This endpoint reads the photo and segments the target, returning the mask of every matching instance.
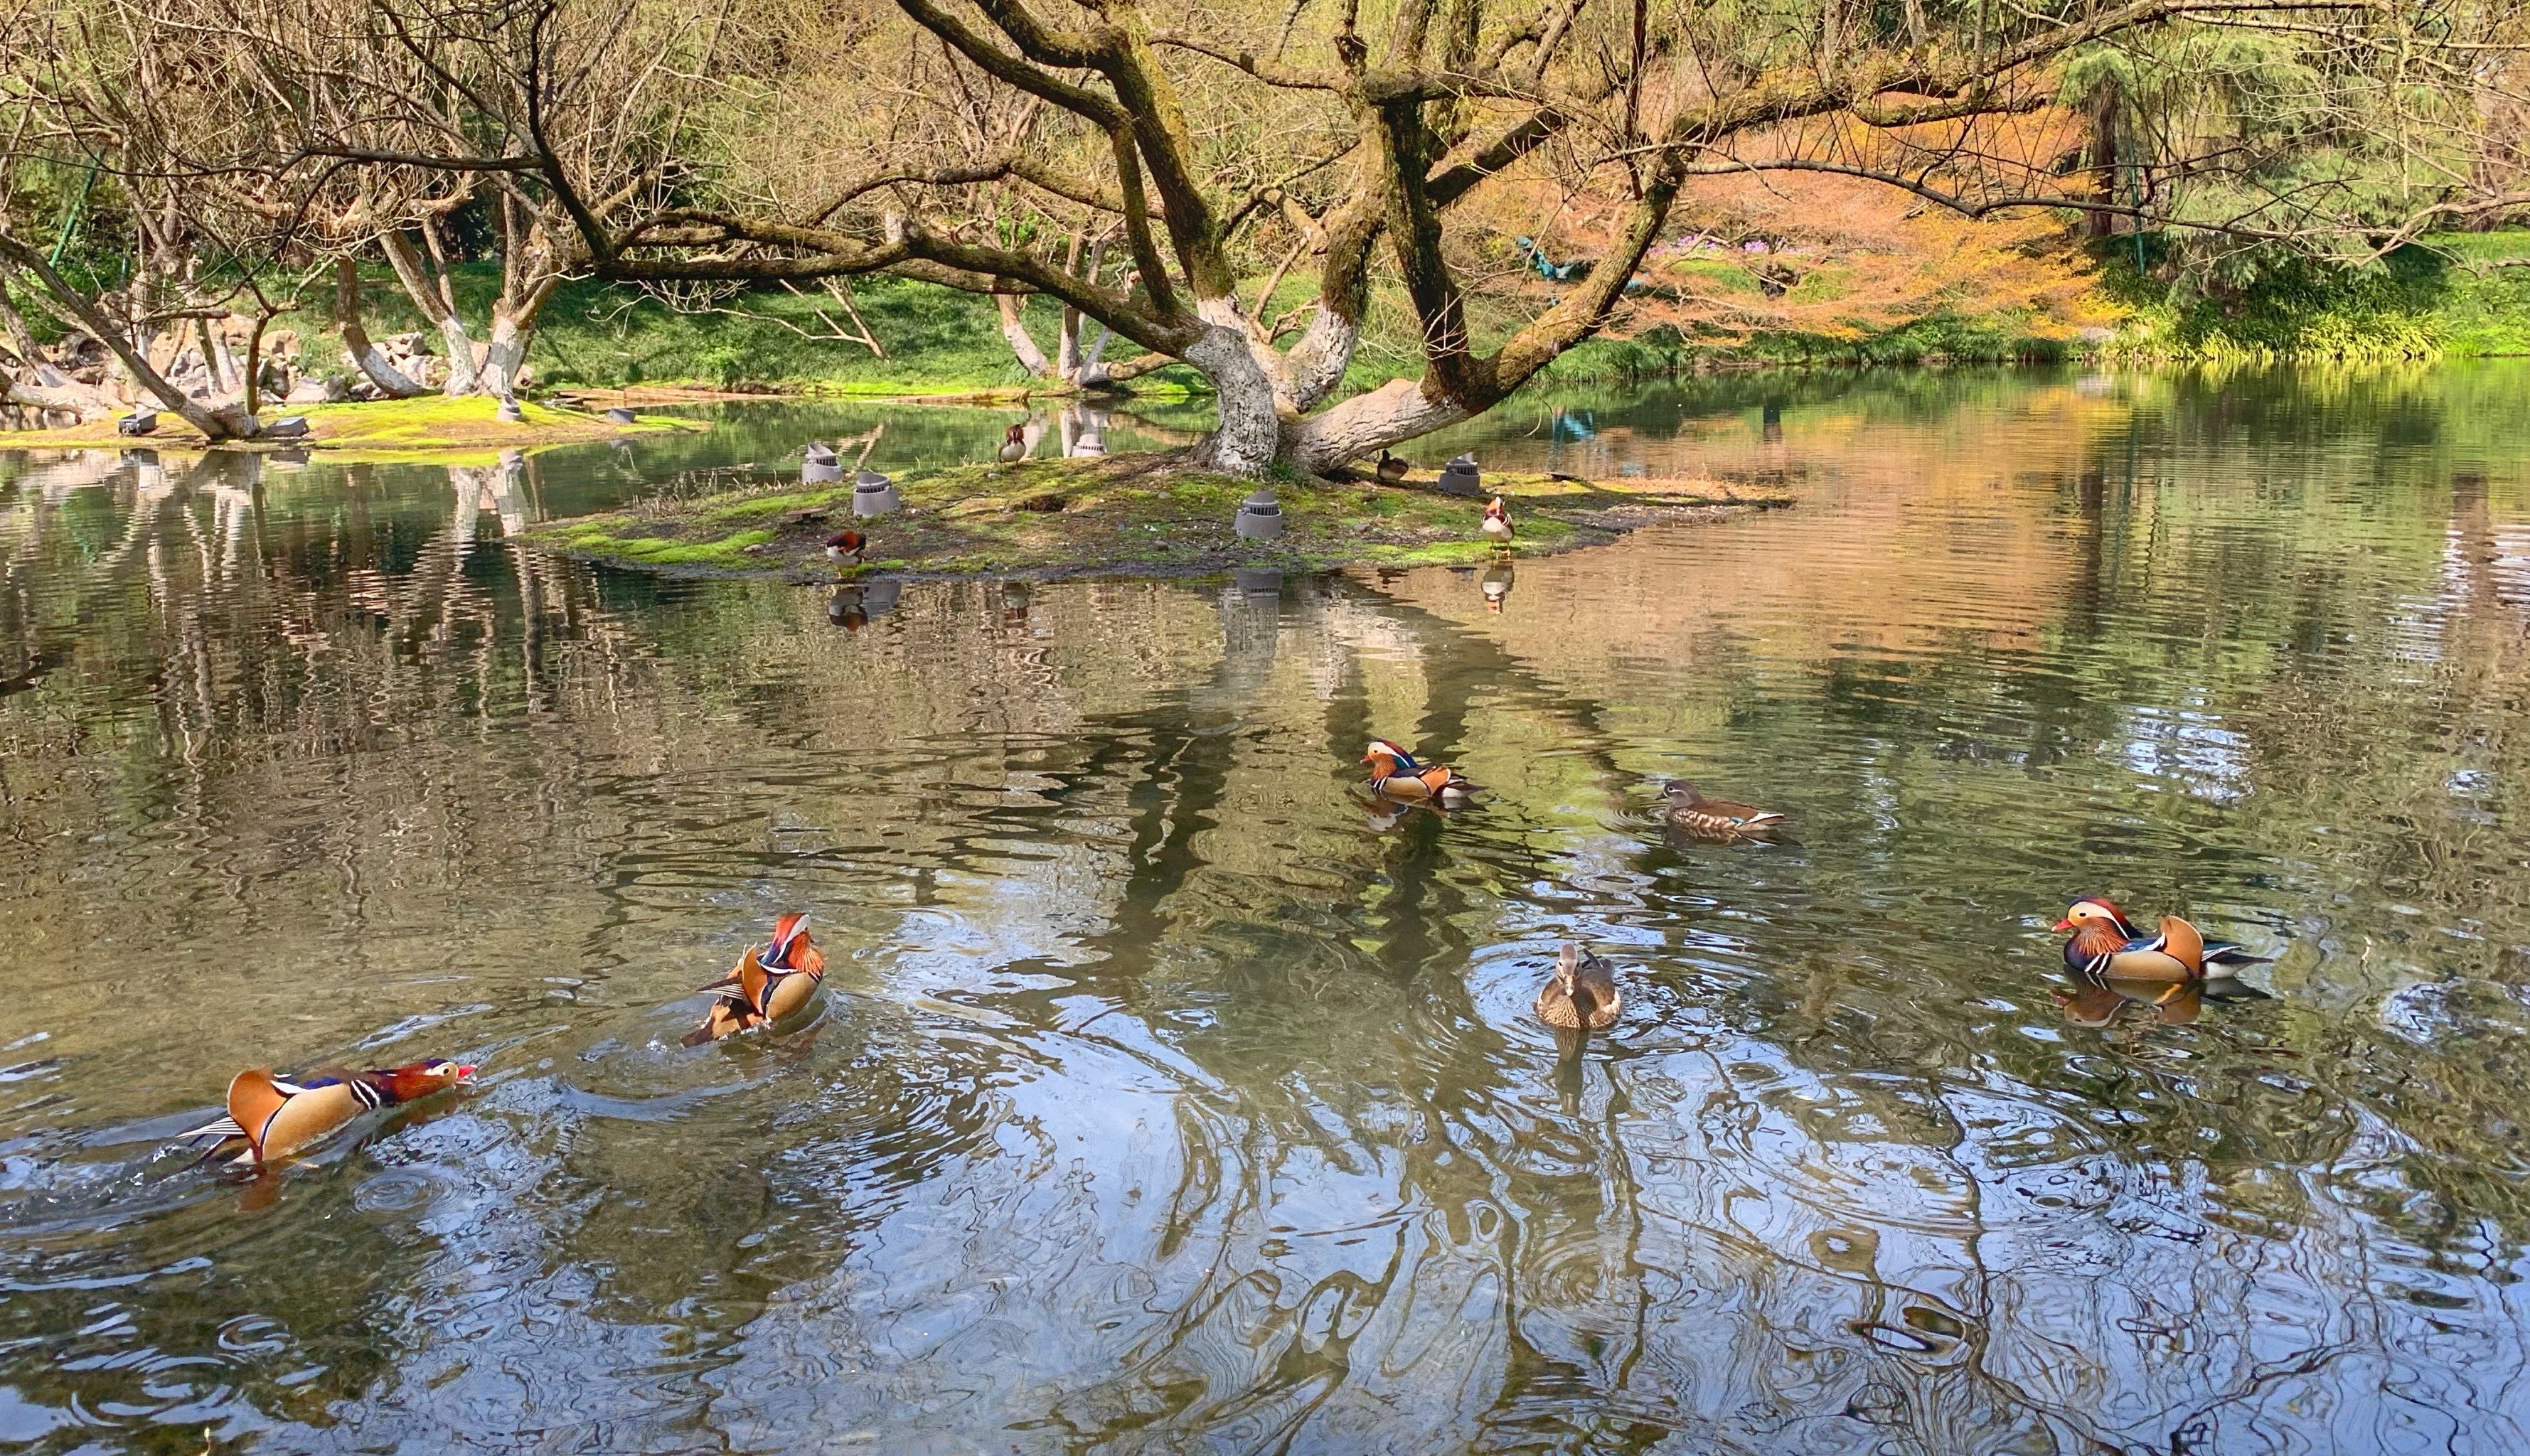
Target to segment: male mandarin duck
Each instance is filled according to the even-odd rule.
[[[1494,497],[1485,509],[1481,529],[1487,540],[1501,546],[1510,546],[1515,534],[1503,500],[1499,497]]]
[[[1695,837],[1720,841],[1760,837],[1788,823],[1785,815],[1738,802],[1707,797],[1691,782],[1676,779],[1665,785],[1663,813],[1668,822]]]
[[[829,559],[840,563],[848,559],[857,564],[862,562],[868,541],[864,533],[854,529],[847,529],[826,537],[825,554]]]
[[[278,1076],[264,1068],[241,1072],[231,1081],[226,1098],[227,1116],[186,1134],[186,1138],[215,1141],[206,1158],[235,1153],[238,1164],[261,1164],[278,1160],[326,1137],[369,1110],[398,1105],[447,1090],[470,1079],[477,1068],[470,1064],[434,1059],[375,1070],[324,1069],[310,1076]]]
[[[806,1007],[820,986],[825,968],[823,956],[805,931],[806,913],[798,911],[778,918],[770,945],[763,947],[749,946],[730,975],[701,989],[717,996],[700,1024],[682,1039],[685,1047],[698,1046],[757,1026],[780,1022]]]
[[[1563,1030],[1601,1031],[1617,1022],[1622,1003],[1610,963],[1573,943],[1563,944],[1553,976],[1541,990],[1534,1004],[1537,1016],[1548,1025]]]
[[[2062,949],[2066,967],[2085,976],[2139,981],[2189,981],[2235,976],[2240,967],[2265,961],[2232,943],[2207,943],[2198,929],[2180,916],[2162,916],[2157,936],[2144,937],[2114,902],[2096,895],[2077,900],[2053,928],[2073,933]]]
[[[1014,463],[1025,458],[1027,451],[1024,428],[1019,424],[1013,424],[1007,429],[1004,441],[998,452],[998,459],[1005,464]]]
[[[1406,751],[1386,740],[1372,739],[1361,761],[1371,765],[1370,787],[1377,793],[1401,799],[1454,806],[1464,802],[1478,787],[1455,770],[1442,766],[1421,764]]]

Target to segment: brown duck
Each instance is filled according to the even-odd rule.
[[[1694,837],[1718,842],[1761,837],[1787,823],[1787,816],[1735,801],[1708,797],[1685,780],[1673,780],[1665,785],[1663,813],[1669,823]]]
[[[1573,943],[1562,946],[1553,977],[1541,990],[1534,1004],[1537,1016],[1548,1025],[1563,1030],[1601,1031],[1613,1025],[1618,1018],[1622,1004],[1610,963]]]

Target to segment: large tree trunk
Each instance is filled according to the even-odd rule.
[[[495,314],[490,340],[480,373],[480,381],[483,392],[506,399],[516,393],[519,374],[531,335],[531,326],[523,326],[505,310]]]
[[[101,390],[73,382],[58,387],[17,380],[0,381],[0,402],[49,411],[69,413],[81,422],[113,415],[122,407]]]
[[[1322,473],[1384,449],[1471,418],[1474,412],[1419,381],[1397,380],[1298,421],[1291,451],[1292,463],[1311,473]]]
[[[1185,361],[1203,373],[1214,389],[1218,420],[1213,434],[1197,450],[1198,457],[1216,470],[1233,475],[1262,477],[1280,454],[1281,426],[1275,385],[1250,349],[1250,335],[1233,297],[1198,299],[1198,313],[1211,325],[1184,353]]]
[[[366,333],[359,306],[360,285],[357,261],[348,255],[336,259],[336,319],[349,358],[368,382],[382,394],[391,399],[412,399],[428,393],[427,387],[406,376],[387,361]]]
[[[1319,305],[1300,341],[1291,350],[1286,366],[1291,392],[1290,407],[1301,412],[1316,408],[1341,385],[1360,337],[1358,323],[1346,318],[1334,308]]]
[[[530,204],[513,189],[503,189],[500,214],[503,222],[502,287],[493,308],[489,345],[481,365],[479,386],[485,392],[506,400],[516,394],[537,318],[561,278],[547,236]]]

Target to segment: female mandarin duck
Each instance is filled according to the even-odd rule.
[[[216,1140],[206,1159],[235,1153],[234,1163],[268,1164],[315,1143],[372,1109],[402,1105],[452,1088],[470,1079],[476,1069],[472,1064],[436,1060],[415,1062],[389,1069],[358,1071],[330,1067],[311,1076],[279,1077],[265,1068],[243,1071],[232,1080],[226,1097],[227,1116],[185,1134],[186,1138]]]
[[[1383,448],[1376,463],[1376,476],[1379,481],[1386,484],[1396,484],[1405,479],[1409,468],[1408,462],[1401,458],[1394,457],[1387,449]]]
[[[1489,542],[1506,547],[1512,544],[1515,534],[1503,500],[1495,496],[1485,509],[1481,529],[1482,533]]]
[[[2157,936],[2144,937],[2113,901],[2093,895],[2076,901],[2053,928],[2073,933],[2062,949],[2066,967],[2083,976],[2135,981],[2192,981],[2234,976],[2240,966],[2264,962],[2235,944],[2206,942],[2198,928],[2179,916],[2162,916]]]
[[[1453,807],[1465,802],[1478,787],[1455,770],[1442,766],[1421,764],[1406,751],[1386,740],[1372,739],[1361,761],[1371,765],[1370,786],[1375,792],[1396,798]]]
[[[757,1026],[780,1022],[806,1007],[820,986],[825,968],[823,957],[805,931],[805,912],[779,916],[769,947],[748,946],[732,974],[701,989],[717,996],[701,1023],[682,1039],[683,1046],[694,1047]]]
[[[1663,812],[1668,822],[1697,838],[1725,841],[1762,836],[1787,823],[1787,815],[1761,810],[1748,804],[1707,797],[1689,782],[1675,779],[1665,785]]]
[[[1534,1004],[1537,1016],[1547,1025],[1563,1030],[1601,1031],[1616,1023],[1622,1007],[1622,996],[1616,986],[1611,964],[1575,944],[1562,945],[1554,975],[1541,990]]]

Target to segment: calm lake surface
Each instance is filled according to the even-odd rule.
[[[828,590],[614,575],[513,545],[521,521],[793,468],[801,442],[868,431],[878,465],[981,456],[1016,411],[753,407],[712,435],[450,468],[0,458],[0,1447],[68,1450],[552,1452],[2516,1452],[2530,1448],[2530,365],[2340,374],[1934,373],[1757,378],[1522,405],[1416,456],[1795,484],[1801,507],[1483,573]],[[484,1062],[476,1092],[420,1105],[259,1182],[193,1170],[166,1140],[208,1116],[233,1071],[441,1056]],[[2064,982],[2050,925],[2081,891],[2193,919],[2277,959],[2248,978],[2272,998],[2145,1005]],[[832,968],[823,1019],[796,1033],[683,1051],[701,986],[786,909],[808,908]],[[1527,1008],[1565,938],[1619,964],[1622,1025],[1568,1056]],[[1491,792],[1453,817],[1368,807],[1354,762],[1375,733],[1458,764]],[[1793,815],[1777,845],[1670,843],[1649,811],[1669,776]],[[1114,417],[1111,448],[1182,437],[1185,421]]]

